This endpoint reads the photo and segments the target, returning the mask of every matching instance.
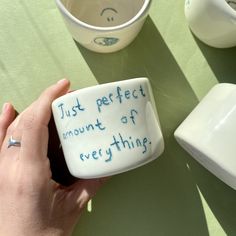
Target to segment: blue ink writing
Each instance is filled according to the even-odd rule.
[[[113,154],[111,149],[110,147],[107,149],[103,149],[99,148],[98,150],[92,150],[91,152],[87,153],[80,153],[79,158],[83,161],[91,159],[93,160],[97,160],[102,157],[105,156],[105,162],[110,162],[112,159]]]
[[[115,147],[117,151],[121,151],[123,149],[131,149],[138,148],[138,147],[142,148],[142,152],[143,154],[147,152],[147,145],[148,139],[146,137],[142,138],[132,138],[130,135],[129,139],[125,138],[119,133],[119,137],[115,137],[117,136],[113,135],[113,141],[110,145],[111,147]]]
[[[106,129],[106,128],[98,118],[97,118],[95,123],[86,124],[86,125],[79,127],[72,129],[74,130],[69,130],[62,133],[64,141],[65,140],[72,137],[80,135],[87,132],[87,133],[91,131],[102,131]]]
[[[110,93],[106,96],[103,96],[97,99],[96,102],[97,108],[99,112],[101,112],[103,107],[111,105],[113,102],[117,101],[121,104],[128,100],[135,99],[143,98],[147,96],[146,95],[143,87],[140,85],[141,86],[137,89],[130,89],[122,90],[122,88],[118,86],[117,86],[115,91],[114,93]]]
[[[136,115],[135,117],[135,114],[138,115],[138,111],[134,109],[133,108],[130,112],[130,116],[128,117],[129,116],[122,116],[121,121],[123,124],[128,124],[129,118],[130,118],[133,124],[135,125],[136,124],[135,119]]]
[[[108,157],[109,158],[104,161],[106,162],[110,162],[112,159],[112,153],[111,148],[108,148],[106,151],[106,153]]]
[[[101,135],[111,134],[109,141],[105,146],[103,139],[102,139],[100,144],[95,147],[91,147],[91,149],[83,150],[78,154],[78,158],[83,162],[88,161],[102,161],[106,163],[112,162],[116,155],[117,154],[123,151],[137,154],[137,152],[142,154],[145,156],[151,151],[150,148],[151,142],[146,136],[135,137],[131,134],[124,133],[117,131],[114,135],[113,130],[103,131],[107,129],[99,115],[97,116],[91,113],[91,118],[94,117],[94,120],[89,119],[86,123],[80,123],[79,119],[82,112],[90,110],[82,106],[78,98],[77,98],[69,105],[63,102],[58,105],[60,118],[65,120],[66,125],[69,121],[64,119],[74,118],[78,116],[78,123],[73,124],[74,126],[69,128],[65,125],[65,130],[60,134],[64,140],[75,139],[79,140],[79,136],[84,137],[84,135],[90,137],[91,134],[95,133]],[[134,103],[142,102],[139,99],[144,99],[146,95],[143,85],[139,85],[134,88],[125,88],[117,86],[112,91],[108,91],[107,93],[97,97],[94,104],[98,111],[96,113],[100,114],[106,111],[107,107],[115,105],[115,110],[119,105],[125,104],[126,110],[129,106],[131,108],[124,112],[121,117],[117,117],[119,122],[117,129],[122,124],[127,127],[131,125],[133,126],[140,122],[139,111],[131,107]],[[121,105],[119,109],[123,109]],[[125,154],[124,158],[128,158]],[[135,128],[134,126],[131,131]],[[87,144],[84,148],[86,149]]]
[[[102,159],[103,161],[107,163],[112,161],[114,156],[115,152],[120,152],[124,150],[131,150],[139,148],[142,153],[143,154],[147,153],[148,149],[148,144],[151,145],[151,142],[148,142],[148,140],[146,137],[142,138],[137,138],[130,136],[128,138],[123,136],[120,132],[117,136],[113,135],[113,139],[111,144],[106,148],[99,148],[91,151],[87,153],[80,153],[79,158],[80,156],[81,161],[96,160]]]
[[[78,99],[79,98],[76,98],[76,102],[74,106],[73,106],[68,109],[69,108],[65,108],[65,104],[63,103],[59,104],[58,107],[60,111],[61,117],[61,119],[64,119],[66,117],[73,117],[77,116],[79,112],[81,112],[85,110],[86,109],[82,107]]]

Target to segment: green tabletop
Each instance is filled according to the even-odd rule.
[[[0,105],[7,101],[11,101],[19,112],[26,107],[37,97],[44,88],[65,76],[71,80],[73,90],[101,83],[146,76],[151,80],[161,124],[165,140],[165,153],[155,161],[145,166],[129,172],[115,176],[102,188],[86,209],[80,221],[75,230],[74,235],[91,236],[175,236],[236,235],[236,191],[224,184],[195,161],[175,142],[173,135],[174,131],[182,121],[215,83],[230,82],[235,83],[236,77],[236,48],[226,49],[216,49],[208,47],[199,41],[191,34],[184,16],[184,1],[165,0],[153,1],[148,18],[140,34],[130,46],[119,52],[111,54],[100,54],[88,51],[73,41],[65,26],[61,16],[53,0],[43,0],[39,1],[27,0],[1,0],[0,5],[0,77],[1,87]]]

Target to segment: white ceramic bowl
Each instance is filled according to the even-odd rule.
[[[125,47],[133,41],[141,29],[148,12],[152,0],[113,0],[109,1],[105,0],[55,0],[58,7],[61,12],[65,22],[73,38],[85,47],[93,51],[104,53],[117,51]]]
[[[145,164],[157,158],[164,151],[164,143],[151,89],[150,84],[146,77],[104,84],[82,89],[65,95],[55,100],[52,105],[53,114],[67,165],[70,172],[73,176],[80,178],[94,178],[112,175],[132,169]]]
[[[236,126],[236,85],[232,84],[219,84],[214,86],[199,104],[190,114],[177,129],[174,134],[179,144],[206,168],[227,184],[236,190],[236,152],[235,148]]]
[[[202,41],[208,45],[218,48],[226,48],[236,46],[236,0],[185,0],[185,15],[191,29],[194,34]]]

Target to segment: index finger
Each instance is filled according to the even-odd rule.
[[[38,122],[43,125],[47,126],[49,122],[51,115],[51,105],[53,101],[54,100],[59,97],[65,94],[69,90],[70,82],[66,79],[65,79],[58,81],[58,82],[45,90],[40,96],[35,103],[34,106],[38,107],[37,108],[35,112],[35,114],[37,121]]]
[[[68,91],[70,83],[68,80],[64,79],[58,82],[58,83],[51,86],[44,91],[37,100],[33,103],[23,112],[16,119],[7,130],[7,134],[4,141],[5,144],[3,146],[5,151],[9,151],[14,152],[10,154],[18,153],[19,148],[13,148],[7,149],[7,143],[11,135],[14,139],[21,140],[21,146],[20,150],[24,159],[31,158],[34,156],[46,156],[47,151],[47,147],[48,133],[47,134],[48,126],[47,128],[51,115],[51,105],[54,99],[64,94]]]
[[[21,150],[25,158],[35,156],[42,156],[46,157],[47,153],[48,135],[48,124],[51,117],[51,105],[53,101],[58,97],[64,94],[68,91],[70,83],[69,81],[64,79],[60,81],[56,84],[46,89],[34,103],[27,109],[23,115],[23,120],[22,141],[22,145]],[[31,111],[33,116],[31,120]]]

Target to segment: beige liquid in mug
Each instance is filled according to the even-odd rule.
[[[141,9],[144,3],[144,0],[135,0],[137,1],[129,0],[123,0],[119,1],[111,0],[64,0],[63,2],[66,7],[70,12],[71,14],[80,20],[88,24],[101,27],[111,27],[120,25],[132,19]]]

